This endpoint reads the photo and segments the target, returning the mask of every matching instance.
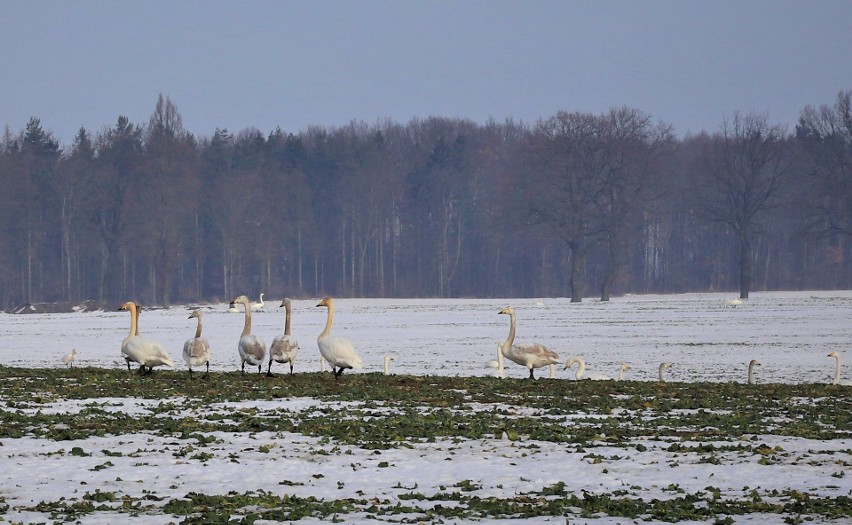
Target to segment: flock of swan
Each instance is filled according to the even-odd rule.
[[[246,364],[257,369],[261,374],[263,365],[267,364],[267,376],[272,377],[272,363],[288,364],[291,375],[300,349],[299,344],[291,333],[292,308],[290,299],[284,298],[279,307],[286,309],[284,334],[275,337],[267,355],[267,347],[262,339],[252,333],[252,312],[264,309],[263,292],[254,304],[243,294],[230,302],[228,312],[239,312],[240,305],[244,314],[244,326],[238,341],[238,352],[241,364],[241,373],[245,374]],[[505,377],[504,358],[528,369],[530,379],[535,379],[534,369],[549,367],[551,379],[556,377],[555,366],[561,363],[560,355],[539,343],[515,343],[517,320],[515,309],[508,305],[497,313],[509,316],[509,332],[506,339],[497,345],[497,359],[489,362],[487,366],[495,369],[495,377]],[[139,309],[133,301],[128,301],[118,308],[130,312],[130,332],[122,342],[121,352],[130,371],[132,361],[139,364],[139,375],[149,374],[156,366],[175,367],[171,357],[160,343],[139,335]],[[346,369],[363,369],[363,362],[351,341],[343,337],[331,335],[335,311],[333,298],[327,296],[315,306],[327,308],[326,325],[316,340],[320,356],[320,371],[328,363],[336,380]],[[197,308],[188,317],[197,319],[195,335],[183,344],[183,357],[191,376],[194,368],[205,367],[205,377],[208,373],[212,355],[210,345],[202,335],[203,323],[203,311]],[[563,369],[568,370],[578,366],[573,376],[577,380],[607,381],[614,378],[603,374],[587,371],[586,362],[581,356],[574,355],[565,360]],[[832,384],[852,385],[852,381],[841,380],[841,356],[836,350],[826,355],[835,359],[835,371]],[[754,384],[754,368],[762,364],[754,358],[748,364],[747,384]],[[658,367],[658,382],[665,382],[664,372],[674,364],[664,361]],[[628,363],[622,363],[617,370],[617,381],[624,380],[626,372],[632,368]],[[77,355],[76,348],[62,357],[62,361],[72,367]],[[385,355],[384,360],[384,374],[390,374],[389,367],[395,356]]]

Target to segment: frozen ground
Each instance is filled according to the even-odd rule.
[[[666,374],[674,381],[744,381],[746,365],[753,358],[763,363],[756,373],[758,382],[823,382],[832,377],[834,361],[825,355],[837,349],[852,368],[852,291],[754,293],[742,306],[727,309],[724,302],[737,296],[729,294],[650,295],[617,297],[606,304],[592,299],[573,305],[567,298],[515,299],[337,299],[333,334],[350,337],[365,362],[365,371],[380,371],[384,354],[396,355],[392,370],[402,374],[433,375],[485,375],[485,364],[496,357],[496,344],[507,336],[509,318],[496,313],[508,303],[518,311],[517,342],[534,341],[543,342],[565,359],[572,355],[584,356],[589,370],[614,376],[621,362],[632,364],[628,379],[656,380],[659,362],[670,361],[675,365]],[[121,310],[67,314],[0,314],[0,364],[29,367],[62,367],[61,357],[72,348],[78,349],[78,365],[121,368],[120,345],[129,328],[129,314]],[[243,326],[243,314],[227,313],[227,304],[205,305],[204,334],[213,348],[212,370],[235,370],[240,366],[236,346]],[[180,356],[184,340],[194,335],[195,320],[186,319],[193,305],[142,311],[140,323],[142,335],[163,342],[180,370],[186,368]],[[315,339],[325,324],[325,309],[315,307],[319,299],[293,301],[293,333],[302,348],[296,370],[319,371],[319,357]],[[284,315],[278,300],[266,300],[265,310],[252,315],[253,332],[269,344],[276,335],[283,333]],[[525,377],[527,371],[507,362],[509,377]],[[569,378],[569,372],[560,370],[557,377]]]
[[[393,501],[413,492],[429,495],[468,488],[477,496],[515,497],[564,483],[568,494],[621,492],[646,501],[719,490],[722,497],[780,499],[797,494],[831,498],[852,496],[852,439],[820,441],[789,436],[742,436],[740,444],[759,443],[777,451],[768,467],[763,455],[719,448],[710,461],[699,453],[672,454],[665,440],[639,438],[631,445],[642,450],[596,444],[593,456],[577,447],[530,440],[487,439],[473,440],[444,439],[387,450],[367,450],[299,434],[215,432],[207,445],[193,450],[188,440],[138,433],[65,441],[28,437],[0,441],[0,502],[9,505],[4,517],[11,523],[49,522],[47,513],[28,510],[40,502],[81,501],[85,493],[112,492],[153,506],[133,519],[138,524],[178,523],[176,516],[157,512],[156,506],[189,493],[216,494],[262,490],[327,500],[364,497]],[[756,357],[764,364],[756,373],[758,382],[826,382],[833,375],[834,361],[825,355],[836,349],[852,363],[852,292],[755,293],[741,308],[724,308],[730,294],[619,297],[607,304],[592,300],[573,305],[566,299],[426,300],[339,299],[333,333],[351,338],[365,361],[365,372],[381,370],[383,355],[395,354],[395,374],[486,376],[485,362],[495,358],[496,344],[508,333],[508,319],[496,313],[508,303],[518,311],[518,340],[535,340],[548,344],[563,357],[584,355],[590,370],[613,374],[622,361],[633,365],[628,379],[654,381],[661,360],[675,363],[668,375],[672,381],[745,381],[746,362]],[[0,364],[35,368],[63,366],[59,360],[70,348],[78,348],[78,365],[124,368],[118,349],[130,326],[127,312],[92,312],[72,314],[0,315]],[[186,305],[166,310],[144,310],[140,332],[165,344],[183,373],[180,349],[196,328]],[[214,370],[237,370],[236,342],[243,325],[243,314],[229,314],[223,304],[206,306],[205,335],[214,347]],[[266,414],[341,414],[360,408],[360,404],[296,398],[279,400],[224,403],[206,408],[207,413],[250,411]],[[18,410],[28,414],[72,413],[91,408],[157,418],[159,401],[130,398],[59,400]],[[294,301],[293,332],[303,347],[296,371],[320,369],[315,340],[325,322],[325,309],[315,308],[315,300]],[[265,311],[253,315],[254,332],[269,341],[283,330],[283,313],[269,300]],[[655,520],[600,517],[591,519],[570,518],[571,524],[661,523]],[[94,511],[77,518],[83,524],[109,524],[128,515]],[[567,523],[559,516],[500,520],[500,524]],[[779,524],[779,515],[734,516],[737,522]],[[343,522],[388,523],[402,517],[369,518],[364,514],[349,514]],[[527,371],[507,362],[510,377],[524,378]],[[452,519],[443,523],[495,523],[487,519]],[[558,378],[569,379],[568,372],[559,370]],[[199,451],[205,454],[203,460],[190,457]]]

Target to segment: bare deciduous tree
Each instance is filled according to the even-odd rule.
[[[707,220],[725,225],[735,234],[738,242],[740,298],[747,298],[751,289],[753,269],[753,244],[760,231],[762,219],[766,212],[782,204],[782,193],[789,180],[791,169],[790,155],[785,154],[785,131],[783,127],[769,125],[767,116],[751,113],[745,116],[735,113],[731,119],[724,119],[721,131],[712,136],[706,145],[703,155],[705,170],[695,189],[695,196],[699,199],[701,212]]]
[[[802,147],[806,169],[811,176],[805,188],[808,197],[806,201],[815,227],[822,234],[840,234],[848,237],[852,235],[852,91],[848,90],[839,93],[833,106],[824,105],[817,108],[809,106],[802,111],[797,128],[797,137]]]

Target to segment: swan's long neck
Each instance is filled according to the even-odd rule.
[[[384,361],[384,375],[389,375],[389,370],[390,356],[385,356]]]
[[[243,304],[245,311],[245,319],[244,328],[241,336],[245,336],[250,335],[251,329],[251,309],[249,304]]]
[[[133,336],[137,335],[138,330],[137,317],[137,309],[134,304],[130,304],[129,306],[131,322],[130,327],[129,337],[133,337]]]
[[[665,364],[661,364],[659,367],[658,372],[658,378],[660,382],[665,382],[663,375],[663,372],[666,367],[665,368]]]
[[[334,314],[334,308],[332,302],[327,305],[327,319],[325,327],[323,331],[318,338],[323,338],[329,336],[332,327]]]
[[[195,338],[200,338],[202,333],[202,319],[200,316],[196,319],[198,320],[197,327],[195,335]]]
[[[753,375],[755,363],[753,361],[749,363],[748,370],[748,384],[754,384],[754,379]]]
[[[838,384],[840,383],[841,373],[841,362],[839,354],[838,356],[834,356],[836,360],[835,370],[835,374],[833,382],[833,384]]]
[[[509,313],[510,321],[510,326],[509,333],[506,340],[500,345],[498,353],[498,367],[502,361],[502,354],[508,352],[512,345],[515,337],[516,325],[516,321],[515,314],[512,312]]]
[[[284,334],[290,337],[291,333],[291,305],[288,300],[285,304],[285,329]]]
[[[497,377],[502,378],[504,375],[504,367],[503,354],[504,344],[498,344],[497,349]]]
[[[580,379],[584,376],[586,367],[585,361],[583,359],[579,358],[578,357],[577,361],[579,365],[578,369],[575,375],[575,379]]]
[[[624,378],[625,368],[626,367],[622,366],[619,368],[618,379],[620,381],[622,381]]]

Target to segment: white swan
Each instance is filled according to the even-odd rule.
[[[132,300],[120,305],[119,310],[126,310],[130,312],[131,316],[131,324],[129,334],[122,342],[121,351],[127,361],[128,367],[131,360],[140,364],[139,374],[149,374],[155,366],[166,366],[174,368],[174,364],[171,358],[160,343],[138,336],[137,311],[136,305]]]
[[[203,314],[202,310],[198,309],[191,313],[188,319],[197,318],[197,326],[195,336],[185,341],[182,354],[184,360],[188,366],[190,376],[193,374],[192,366],[199,367],[206,364],[205,378],[209,375],[209,362],[211,358],[211,352],[209,344],[202,336],[202,331],[203,323],[202,318]]]
[[[515,345],[513,343],[515,338],[516,328],[516,315],[513,307],[507,306],[501,310],[498,314],[507,314],[510,318],[510,328],[507,340],[503,342],[499,349],[498,354],[499,355],[529,369],[529,378],[534,380],[534,369],[558,363],[560,360],[558,355],[543,345],[538,343],[521,344]]]
[[[383,365],[383,369],[384,375],[390,375],[390,362],[394,360],[394,356],[390,355],[386,355],[384,356]]]
[[[280,306],[285,308],[285,326],[284,335],[280,335],[275,337],[270,348],[269,366],[268,367],[267,376],[272,377],[271,366],[273,361],[280,363],[289,363],[290,370],[290,374],[293,374],[294,362],[299,352],[299,345],[296,339],[291,336],[291,316],[292,312],[290,298],[284,298]]]
[[[761,366],[761,364],[758,360],[754,359],[753,359],[749,362],[748,367],[748,384],[754,384],[753,370],[755,366]]]
[[[587,379],[595,381],[606,380],[611,380],[612,378],[605,375],[594,373],[590,373],[586,374],[586,364],[583,358],[578,356],[571,356],[566,362],[563,369],[570,369],[575,364],[579,364],[578,369],[575,373],[575,379],[580,380]]]
[[[848,380],[841,380],[841,358],[839,352],[835,351],[831,351],[826,357],[833,357],[836,361],[834,378],[832,384],[838,385],[852,386],[852,381]]]
[[[502,347],[502,343],[497,343],[497,359],[489,361],[486,365],[486,368],[494,369],[494,377],[499,378],[505,378],[505,373],[503,363],[503,357],[501,351]]]
[[[625,373],[626,371],[631,369],[632,367],[626,363],[622,363],[619,368],[618,371],[617,381],[623,381],[624,379]]]
[[[322,333],[318,336],[317,343],[321,356],[329,363],[336,378],[341,375],[344,369],[349,368],[355,368],[359,369],[363,366],[361,358],[356,352],[351,342],[345,338],[330,335],[333,322],[334,310],[333,298],[329,297],[325,297],[316,307],[327,307],[328,312],[326,324]]]
[[[737,298],[730,300],[726,300],[723,305],[725,308],[732,307],[730,308],[735,308],[742,305],[743,301],[738,298]]]
[[[73,362],[76,360],[77,352],[75,348],[72,351],[65,354],[62,359],[62,363],[69,364],[70,367],[73,368]]]
[[[251,304],[251,310],[254,311],[259,311],[263,309],[264,307],[264,303],[263,299],[264,293],[261,292],[259,295],[259,301]]]
[[[241,360],[241,369],[243,376],[245,373],[245,364],[248,363],[258,367],[258,373],[260,373],[266,352],[266,345],[261,339],[251,334],[251,309],[249,300],[244,294],[231,301],[232,306],[239,304],[244,305],[245,315],[244,329],[241,334],[238,344],[238,350]]]
[[[659,365],[658,372],[658,378],[659,382],[664,383],[665,381],[663,374],[665,369],[672,367],[672,363],[668,362],[664,362]]]

